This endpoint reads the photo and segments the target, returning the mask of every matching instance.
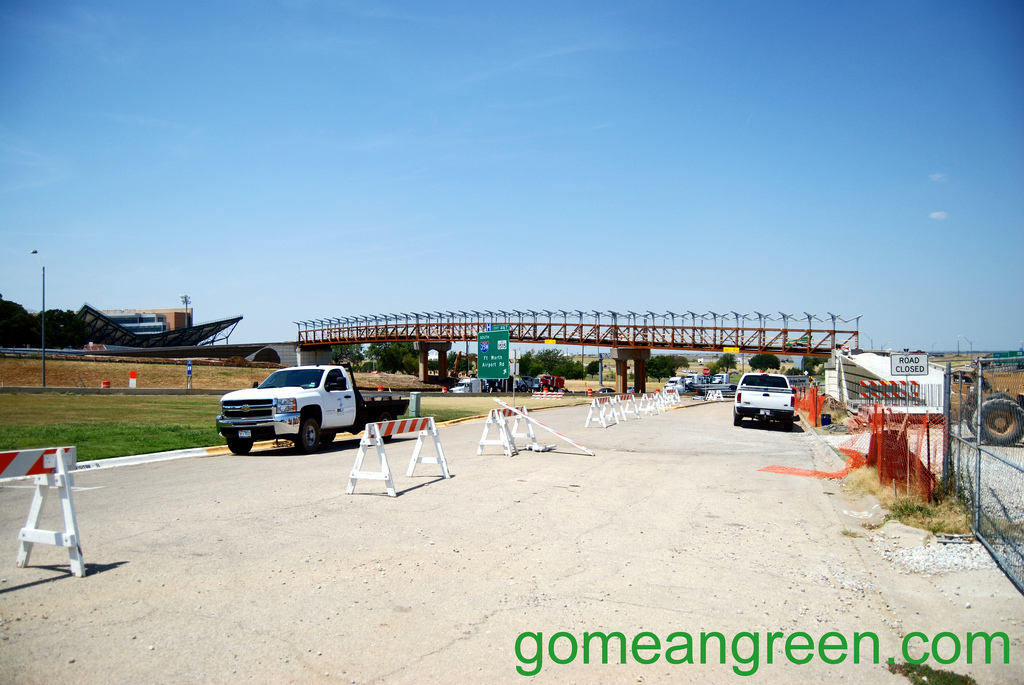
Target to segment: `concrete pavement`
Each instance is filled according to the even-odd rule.
[[[900,659],[903,634],[1003,630],[1012,639],[1010,666],[959,662],[941,668],[970,673],[982,683],[1022,682],[1021,646],[1024,599],[997,570],[926,577],[899,573],[873,551],[865,536],[851,537],[840,511],[856,507],[834,482],[758,471],[769,464],[835,471],[841,461],[811,433],[732,426],[730,403],[692,407],[609,427],[583,429],[586,406],[537,412],[537,418],[598,453],[591,458],[559,442],[556,451],[506,457],[494,446],[475,456],[482,420],[441,428],[441,438],[454,478],[444,481],[437,466],[420,465],[414,478],[403,477],[414,440],[396,440],[387,446],[399,496],[387,498],[382,483],[361,480],[353,496],[344,494],[357,443],[348,440],[310,457],[279,449],[243,457],[224,455],[80,472],[75,497],[88,576],[81,580],[68,575],[66,550],[36,545],[29,569],[16,569],[17,531],[25,522],[32,490],[5,485],[0,491],[0,682],[20,683],[259,682],[370,683],[479,682],[731,682],[741,680],[753,641],[732,639],[748,631],[759,635],[756,675],[764,682],[904,683],[884,668],[888,657]],[[789,664],[777,642],[768,664],[767,631],[806,632],[817,641],[827,632],[878,634],[881,662],[825,664],[816,653],[807,665]],[[630,651],[621,665],[615,638],[607,665],[592,642],[589,664],[580,650],[569,664],[571,642],[596,631],[621,632],[629,640],[648,631],[662,641],[658,660],[646,665]],[[719,663],[716,641],[702,666],[698,646],[692,663],[667,664],[670,634],[687,631],[699,642],[701,632],[721,632],[728,642],[725,664]],[[50,501],[43,524],[58,527],[56,507]],[[523,633],[542,633],[543,653],[537,663],[534,636]]]

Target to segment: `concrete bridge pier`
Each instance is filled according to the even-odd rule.
[[[646,361],[651,355],[651,350],[646,348],[613,348],[609,357],[615,361],[616,376],[615,387],[617,394],[626,394],[628,387],[628,361],[634,361],[634,385],[637,393],[642,393],[646,391]]]
[[[428,352],[435,349],[438,353],[439,373],[439,380],[442,381],[448,377],[447,358],[447,354],[452,347],[452,342],[414,342],[414,349],[418,352],[419,360],[419,379],[424,383],[428,382],[429,369],[428,362]]]

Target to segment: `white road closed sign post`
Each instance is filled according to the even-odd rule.
[[[893,352],[890,357],[891,363],[891,376],[925,376],[929,374],[928,353],[908,353],[910,352],[898,353]]]

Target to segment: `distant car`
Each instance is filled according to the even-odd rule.
[[[614,390],[611,388],[606,387],[602,387],[596,390],[596,392],[600,394],[613,394]]]
[[[627,392],[627,393],[632,394],[636,392],[635,390],[635,386],[629,386]]]

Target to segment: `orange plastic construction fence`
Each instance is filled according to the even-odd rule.
[[[825,395],[819,393],[817,386],[813,386],[805,390],[799,388],[796,393],[795,407],[812,426],[820,426],[821,415],[825,400]]]
[[[840,446],[840,451],[849,456],[862,458],[867,465],[877,467],[880,483],[884,486],[895,486],[895,490],[916,495],[926,502],[931,499],[942,472],[943,456],[947,426],[943,415],[931,413],[910,414],[871,404],[846,422],[851,434]]]

